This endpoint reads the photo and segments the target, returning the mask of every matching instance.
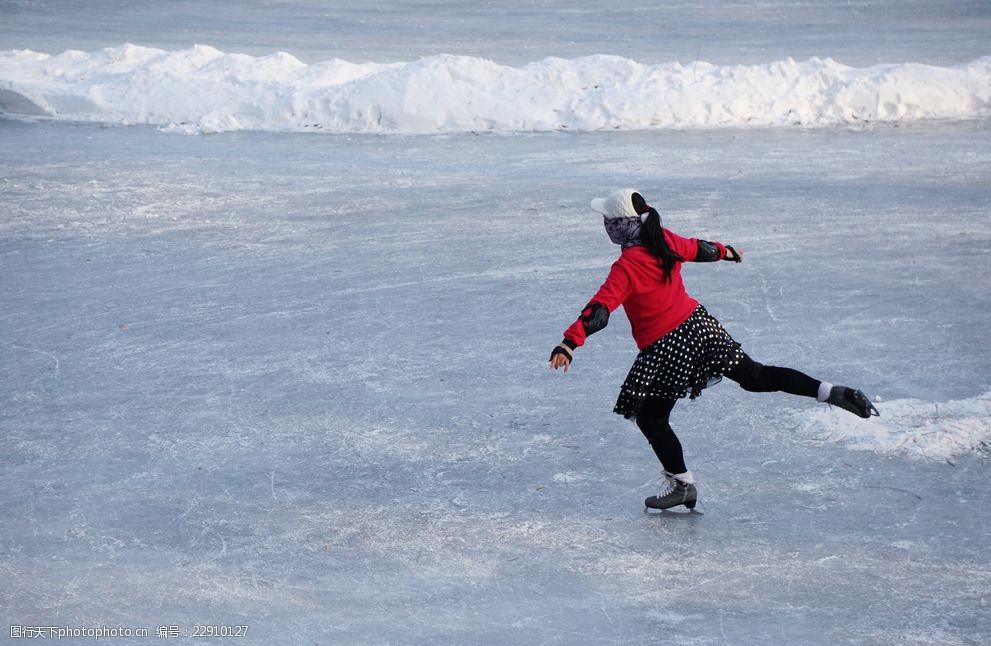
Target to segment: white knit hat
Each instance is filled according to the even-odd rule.
[[[637,211],[633,203],[633,195],[639,193],[634,189],[621,189],[611,193],[605,198],[597,198],[592,200],[590,204],[591,208],[609,219],[625,217],[633,218],[642,217]]]

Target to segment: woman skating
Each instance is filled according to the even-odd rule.
[[[864,418],[879,414],[873,405],[861,391],[819,381],[794,369],[763,365],[752,360],[714,317],[685,291],[680,271],[682,262],[742,261],[742,255],[730,245],[682,237],[662,227],[659,215],[636,190],[623,189],[591,202],[592,208],[603,215],[604,224],[611,241],[623,247],[620,258],[613,264],[605,282],[582,311],[580,317],[565,331],[563,341],[553,350],[550,359],[551,368],[568,370],[576,348],[584,344],[587,336],[606,327],[610,313],[623,304],[640,352],[623,384],[613,412],[635,420],[662,464],[666,490],[645,500],[647,507],[665,509],[679,505],[694,508],[698,497],[691,470],[686,467],[681,443],[669,424],[670,413],[677,400],[689,395],[693,399],[724,375],[752,393],[781,391],[833,404]]]

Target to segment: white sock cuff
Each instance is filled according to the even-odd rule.
[[[819,386],[818,390],[817,399],[820,402],[826,402],[828,399],[831,391],[834,385],[828,382],[822,381]]]
[[[678,474],[672,474],[672,477],[683,483],[688,484],[694,484],[694,478],[691,470],[686,471],[686,472]]]

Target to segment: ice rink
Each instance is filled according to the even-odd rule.
[[[991,431],[991,119],[854,126],[433,135],[243,132],[189,136],[150,127],[0,117],[0,627],[5,640],[11,627],[145,627],[149,638],[105,638],[108,643],[147,643],[160,627],[178,626],[181,642],[195,642],[196,626],[249,626],[244,644],[986,644],[991,642],[991,487],[987,464]],[[676,233],[734,244],[745,262],[685,266],[685,284],[755,359],[865,390],[883,417],[866,421],[787,394],[748,394],[727,381],[676,407],[672,420],[699,483],[699,513],[645,513],[641,501],[660,487],[657,463],[636,427],[610,412],[636,350],[621,312],[579,352],[569,375],[548,371],[547,355],[602,281],[617,254],[587,202],[625,185],[639,188]],[[0,49],[91,50],[128,42],[179,50],[197,42],[255,55],[286,49],[305,60],[390,61],[448,52],[520,64],[551,55],[637,55],[599,33],[612,14],[587,2],[488,5],[474,22],[469,3],[349,3],[324,11],[315,3],[254,3],[227,23],[191,2],[124,13],[111,4],[0,2]],[[716,65],[830,55],[851,66],[913,61],[952,66],[989,54],[977,41],[991,19],[983,3],[948,3],[940,20],[930,20],[936,3],[724,4],[642,11],[646,36],[672,23],[675,38],[650,37],[645,62],[688,61],[701,48]],[[235,2],[202,5],[233,14]],[[892,27],[872,41],[874,25]]]

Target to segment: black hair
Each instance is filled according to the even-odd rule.
[[[668,283],[671,279],[671,273],[677,262],[683,262],[685,259],[668,246],[659,214],[654,208],[647,205],[643,197],[638,193],[633,193],[632,198],[633,206],[639,214],[648,213],[641,227],[641,242],[647,249],[649,253],[657,258],[663,274],[662,281]]]

